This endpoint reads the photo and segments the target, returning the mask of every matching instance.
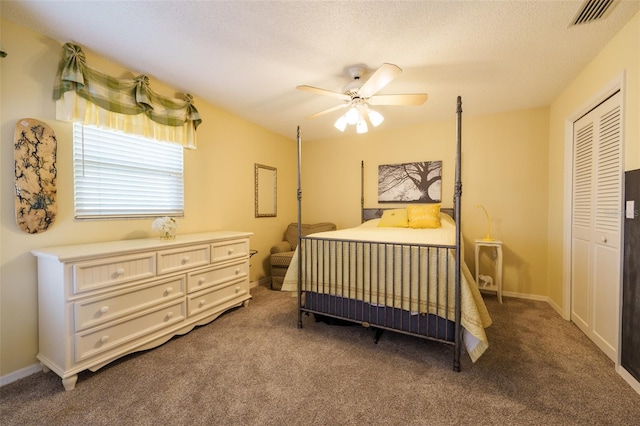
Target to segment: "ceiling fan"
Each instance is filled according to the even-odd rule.
[[[394,64],[384,63],[364,81],[361,80],[366,71],[364,67],[356,66],[349,68],[349,74],[353,80],[342,88],[342,93],[306,85],[298,85],[296,89],[333,97],[342,100],[343,104],[324,110],[304,118],[311,119],[345,108],[349,107],[348,111],[339,118],[334,125],[337,129],[343,132],[348,124],[356,124],[357,133],[364,133],[368,131],[367,120],[376,128],[384,119],[380,113],[369,108],[369,105],[392,105],[396,106],[413,105],[421,105],[427,100],[428,94],[396,94],[382,95],[376,94],[401,73],[401,68]]]

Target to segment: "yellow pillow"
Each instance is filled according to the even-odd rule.
[[[439,228],[441,225],[439,216],[441,204],[436,204],[412,205],[407,206],[407,213],[410,228]]]
[[[408,227],[407,209],[393,209],[384,211],[382,216],[378,224],[378,227]]]

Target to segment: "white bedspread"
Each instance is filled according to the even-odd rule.
[[[349,297],[376,304],[383,304],[415,312],[426,313],[434,313],[451,320],[455,318],[453,285],[455,268],[454,250],[450,250],[448,262],[446,251],[441,250],[438,255],[434,252],[423,256],[422,262],[442,265],[449,270],[450,281],[445,283],[443,271],[437,276],[435,267],[429,268],[429,276],[423,279],[417,278],[406,279],[401,283],[395,282],[393,286],[402,286],[404,290],[392,292],[395,296],[391,297],[387,284],[378,292],[377,278],[359,275],[349,277],[348,283],[336,282],[336,278],[329,275],[320,274],[321,285],[331,293],[344,294],[345,290]],[[313,237],[337,240],[364,241],[386,243],[422,244],[439,245],[455,245],[455,224],[449,216],[441,215],[442,227],[434,229],[387,228],[376,226],[379,220],[375,219],[357,227],[313,234]],[[492,323],[483,300],[468,268],[463,261],[461,268],[461,323],[465,348],[474,363],[488,347],[488,340],[484,329]],[[297,291],[298,253],[297,248],[282,285],[282,291]],[[426,304],[425,291],[421,291],[421,300],[406,295],[417,295],[417,287],[427,288],[428,281],[430,303]],[[321,255],[313,262],[319,262],[319,270],[329,268]],[[418,251],[409,253],[414,266],[418,264]],[[385,273],[384,264],[375,268],[382,277]],[[377,262],[377,252],[373,252],[373,262]],[[363,258],[368,262],[371,258],[368,252]],[[449,298],[443,297],[447,285]],[[406,274],[407,276],[416,277],[421,274]],[[314,276],[314,284],[319,277]],[[329,255],[325,249],[325,256]],[[329,244],[341,244],[333,242]]]

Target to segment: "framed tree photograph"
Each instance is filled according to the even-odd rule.
[[[378,176],[378,203],[436,203],[441,201],[442,161],[429,161],[427,162],[417,162],[397,164],[379,165]]]

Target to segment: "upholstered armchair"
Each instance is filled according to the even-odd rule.
[[[293,255],[298,244],[298,223],[290,223],[285,231],[284,240],[272,246],[270,253],[271,277],[271,281],[272,289],[276,290],[280,290],[285,276]],[[313,224],[301,224],[301,231],[303,237],[313,233],[336,230],[336,225],[328,222]]]

